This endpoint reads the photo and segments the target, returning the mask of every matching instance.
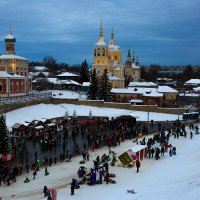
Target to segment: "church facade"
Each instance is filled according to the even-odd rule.
[[[124,88],[125,86],[125,78],[129,77],[129,80],[132,76],[131,80],[133,80],[137,81],[140,77],[140,72],[141,70],[139,66],[139,62],[137,58],[136,62],[131,59],[132,58],[127,56],[127,58],[125,68],[122,62],[122,51],[120,47],[121,46],[116,45],[114,33],[112,30],[111,37],[108,44],[104,41],[104,37],[102,27],[102,23],[101,21],[100,28],[99,39],[97,43],[95,43],[94,48],[94,60],[92,69],[96,69],[97,76],[102,76],[104,72],[104,69],[107,68],[109,79],[110,84],[111,82],[112,88]],[[130,62],[128,61],[130,58]]]
[[[6,49],[4,54],[0,55],[0,97],[10,97],[24,95],[29,93],[32,89],[32,85],[31,78],[29,78],[28,67],[28,60],[24,58],[17,55],[16,56],[15,45],[16,39],[12,34],[11,29],[9,33],[4,39],[5,43]]]

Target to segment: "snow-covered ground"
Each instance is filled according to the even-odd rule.
[[[54,105],[56,104],[40,104],[32,106],[26,107],[19,109],[6,113],[6,121],[8,128],[11,128],[15,123],[19,123],[23,124],[26,121],[30,122],[33,120],[40,120],[44,118],[50,119],[52,118],[63,117],[67,111],[69,115],[69,116],[73,116],[74,110],[76,111],[77,116],[89,116],[90,110],[91,110],[93,116],[108,116],[109,118],[114,117],[114,118],[118,117],[122,115],[130,115],[137,118],[135,119],[138,121],[148,121],[148,113],[146,112],[138,111],[134,111],[122,109],[106,108],[95,107],[89,106],[80,105],[66,104]],[[173,121],[177,119],[179,117],[176,115],[151,112],[149,114],[149,122],[150,120],[159,121]],[[180,120],[182,118],[181,114],[180,116]]]
[[[86,98],[86,95],[81,92],[77,92],[68,90],[48,90],[48,92],[52,92],[52,96],[53,98],[68,99],[79,99],[86,100],[87,96]]]
[[[181,137],[177,140],[170,136],[170,143],[177,148],[177,155],[172,157],[171,158],[167,152],[160,160],[150,159],[146,159],[141,162],[140,172],[136,174],[136,168],[125,168],[117,166],[110,166],[110,173],[116,174],[116,179],[115,177],[116,184],[106,184],[105,182],[101,185],[90,186],[86,185],[81,185],[81,189],[75,190],[75,196],[70,196],[70,185],[57,190],[58,192],[58,200],[72,199],[81,200],[86,200],[90,199],[99,200],[105,199],[126,200],[134,199],[145,200],[198,200],[200,195],[200,153],[199,149],[200,139],[200,135],[194,135],[193,139]],[[17,178],[17,182],[8,187],[4,185],[0,187],[0,196],[5,200],[35,200],[44,199],[42,191],[44,185],[52,187],[64,184],[70,183],[72,177],[77,177],[77,171],[80,166],[79,162],[82,158],[82,156],[73,157],[71,163],[60,163],[47,168],[51,175],[47,176],[44,176],[44,168],[41,168],[37,175],[36,180],[32,180],[32,173],[25,174]],[[90,152],[90,161],[83,165],[89,168],[93,166],[93,161],[97,155],[101,155],[104,153],[108,154],[108,147],[104,147],[93,152]],[[127,140],[119,146],[112,149],[119,155],[124,150],[134,145],[133,141]],[[26,184],[22,183],[27,175],[31,180],[31,182]],[[127,189],[135,189],[136,194],[127,193]],[[188,128],[187,131],[189,133]]]

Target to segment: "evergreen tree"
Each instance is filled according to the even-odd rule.
[[[6,153],[10,153],[10,148],[8,135],[8,131],[6,125],[6,120],[4,115],[1,115],[0,118],[0,154]]]
[[[93,69],[91,77],[91,83],[89,89],[88,95],[89,99],[94,100],[96,100],[98,97],[97,98],[98,94],[98,80],[96,72],[96,69]]]
[[[84,60],[81,65],[80,76],[80,83],[86,82],[90,81],[89,80],[88,65],[86,60]]]
[[[109,82],[109,80],[107,68],[104,69],[104,73],[101,77],[100,82],[99,92],[98,90],[99,99],[101,99],[105,101],[111,101],[112,98],[111,93],[112,86],[111,85]]]

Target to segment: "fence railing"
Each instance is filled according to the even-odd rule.
[[[34,100],[38,100],[52,98],[52,92],[48,92],[44,93],[30,94],[29,94],[22,96],[9,97],[1,98],[0,101],[0,105],[6,105],[18,103],[27,102]]]

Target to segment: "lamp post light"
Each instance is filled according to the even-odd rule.
[[[67,145],[70,150],[69,145],[70,144],[69,141],[70,135],[69,137],[70,133],[70,122],[69,124],[70,121],[69,110],[65,107],[63,105],[59,105],[66,110],[64,117],[64,120],[67,120],[67,125],[66,127],[64,123],[63,125],[63,129],[67,128],[66,129],[64,132],[64,144],[66,141],[66,137],[67,139]]]
[[[148,99],[148,106],[147,119],[148,123],[147,130],[147,136],[149,133],[149,97]]]

